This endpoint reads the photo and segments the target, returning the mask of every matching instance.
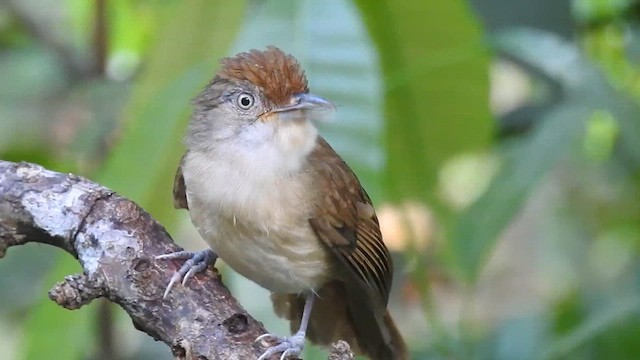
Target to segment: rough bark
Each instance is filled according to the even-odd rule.
[[[49,292],[49,298],[67,309],[76,309],[99,297],[104,297],[121,306],[130,316],[136,328],[169,345],[175,359],[255,359],[265,350],[253,340],[258,336],[266,332],[262,324],[250,316],[231,295],[214,270],[209,269],[189,280],[186,286],[176,286],[166,299],[161,298],[169,280],[181,263],[174,261],[155,261],[155,256],[179,250],[162,225],[153,220],[150,215],[134,203],[103,187],[78,176],[53,172],[33,164],[0,161],[0,258],[4,256],[9,247],[32,242],[46,243],[63,249],[78,259],[83,268],[83,273],[68,276]],[[345,342],[339,342],[332,347],[330,359],[352,359],[353,355]]]

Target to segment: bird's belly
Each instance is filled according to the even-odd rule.
[[[284,293],[300,293],[304,291],[316,289],[323,285],[329,278],[330,269],[327,250],[319,241],[309,226],[305,224],[294,229],[290,228],[280,229],[276,226],[271,226],[268,231],[242,223],[240,219],[227,219],[223,216],[210,214],[203,217],[192,217],[202,236],[220,258],[237,272],[261,286],[273,292]],[[206,233],[203,229],[209,229]]]
[[[251,239],[220,239],[220,241],[212,241],[212,246],[222,259],[237,272],[255,282],[261,286],[273,292],[290,293],[298,293],[312,289],[316,289],[325,283],[329,271],[324,250],[319,247],[308,246],[308,241],[299,239],[300,245],[286,247],[281,245],[275,248],[274,239],[261,236],[257,236]],[[311,241],[317,242],[316,238]]]
[[[216,157],[214,161],[205,154],[193,152],[185,159],[184,177],[191,219],[203,238],[220,258],[237,272],[273,292],[297,293],[318,288],[330,277],[330,258],[327,247],[317,238],[308,221],[312,207],[314,193],[310,191],[310,175],[304,172],[293,175],[272,170],[274,160],[268,156],[253,158],[248,155],[233,160],[229,157]]]

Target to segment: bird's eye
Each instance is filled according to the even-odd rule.
[[[250,109],[253,106],[254,102],[254,98],[251,94],[247,93],[241,93],[237,98],[236,103],[237,101],[237,106],[241,109],[246,110]]]

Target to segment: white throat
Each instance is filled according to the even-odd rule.
[[[309,121],[301,120],[279,121],[258,123],[242,132],[235,138],[217,147],[215,151],[216,158],[221,156],[233,160],[235,165],[241,168],[243,173],[254,178],[275,177],[292,174],[301,170],[309,154],[313,149],[316,143],[318,132],[314,125]]]
[[[257,202],[268,199],[279,192],[290,193],[292,189],[290,183],[300,184],[299,177],[303,175],[308,156],[315,146],[318,135],[317,129],[311,122],[294,120],[285,122],[258,122],[246,128],[235,136],[219,142],[205,151],[191,149],[185,159],[183,171],[187,185],[187,193],[198,193],[205,201],[227,208],[235,208],[240,212],[241,207],[250,212]],[[309,191],[302,187],[299,191]]]

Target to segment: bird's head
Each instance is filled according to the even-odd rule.
[[[253,50],[220,60],[222,66],[215,77],[194,101],[195,107],[187,137],[187,144],[190,148],[205,149],[228,143],[245,146],[255,149],[271,145],[279,146],[285,151],[298,151],[297,145],[309,147],[307,143],[314,142],[317,135],[313,121],[325,118],[335,108],[330,102],[310,93],[304,72],[296,59],[277,48],[271,46],[263,51]]]

